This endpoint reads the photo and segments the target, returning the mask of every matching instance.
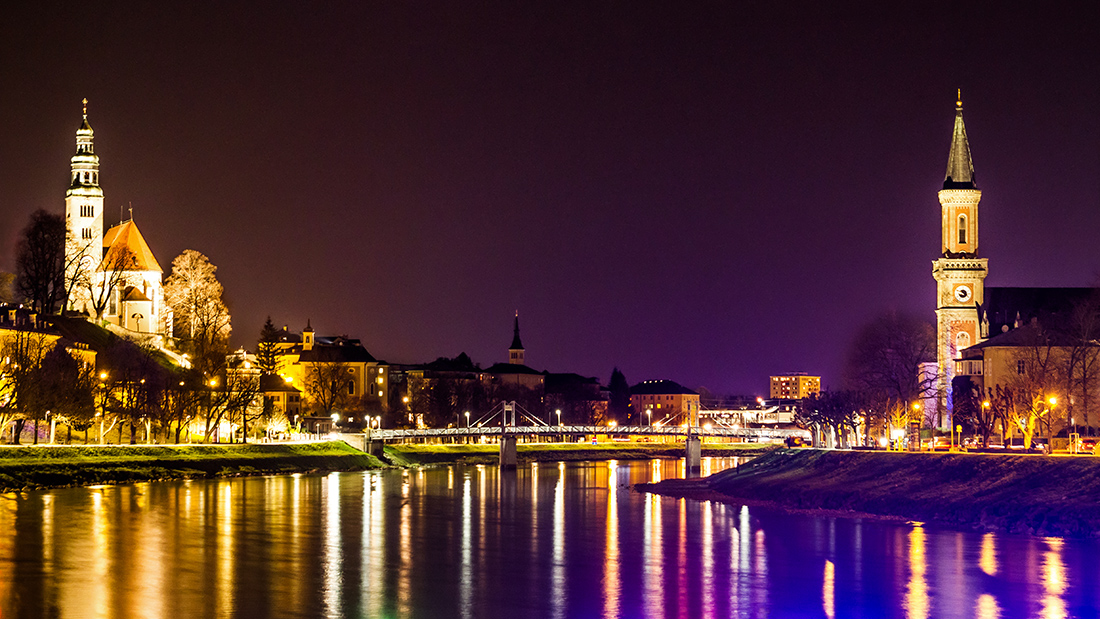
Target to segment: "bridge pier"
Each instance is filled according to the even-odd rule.
[[[701,438],[694,435],[688,435],[686,439],[685,450],[685,461],[687,472],[699,472],[701,465]]]
[[[517,469],[517,438],[514,436],[501,436],[500,443],[500,467],[502,470]]]

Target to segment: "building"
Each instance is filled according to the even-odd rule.
[[[299,406],[304,413],[324,413],[330,410],[355,410],[361,415],[374,412],[380,413],[388,409],[389,375],[387,363],[374,358],[358,340],[341,335],[317,336],[308,320],[307,325],[300,335],[289,332],[285,327],[279,339],[277,350],[278,366],[277,373],[285,383],[298,390],[301,395]],[[352,416],[351,423],[356,423],[354,414],[348,413]]]
[[[67,308],[135,333],[164,335],[171,332],[172,312],[165,304],[162,279],[163,271],[130,214],[130,218],[105,231],[104,194],[99,182],[99,159],[94,150],[94,133],[87,118],[87,102],[85,98],[82,122],[76,134],[76,153],[71,159],[71,177],[65,200],[66,224],[72,240],[66,247],[66,263],[71,265],[67,277],[76,283]]]
[[[1071,312],[1073,307],[1092,293],[1090,288],[1034,288],[988,287],[984,283],[989,273],[988,260],[979,255],[979,205],[982,195],[976,184],[975,170],[964,121],[961,94],[956,102],[955,117],[946,173],[942,188],[938,193],[941,215],[941,256],[933,262],[932,274],[936,283],[937,385],[933,396],[937,402],[941,429],[952,428],[951,414],[953,407],[953,380],[956,374],[956,362],[969,347],[1028,323],[1034,318]]]
[[[770,377],[770,399],[802,399],[807,397],[811,394],[820,392],[821,386],[821,380],[819,376],[811,376],[805,373],[790,373],[783,375]]]
[[[670,380],[649,380],[630,387],[632,416],[636,423],[670,423],[681,424],[685,422],[698,426],[700,403],[699,393]]]

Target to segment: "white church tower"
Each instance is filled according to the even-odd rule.
[[[99,184],[99,158],[94,151],[94,133],[87,118],[87,99],[83,99],[83,121],[76,134],[76,154],[72,157],[70,185],[65,198],[66,223],[71,235],[71,242],[66,249],[67,257],[71,258],[73,253],[84,253],[78,261],[66,260],[76,268],[82,270],[88,281],[94,281],[95,272],[103,256],[104,214],[104,201],[103,192]],[[79,311],[88,311],[87,305],[88,293],[85,289],[74,290],[74,298],[70,299],[69,308]]]

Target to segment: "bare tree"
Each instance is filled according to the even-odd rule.
[[[317,351],[317,360],[309,362],[305,370],[304,381],[304,388],[306,393],[310,398],[314,412],[330,415],[336,410],[343,406],[349,395],[348,382],[351,378],[348,364],[340,360],[335,352],[322,349]]]
[[[1030,449],[1035,433],[1041,432],[1045,422],[1047,438],[1051,438],[1054,404],[1061,394],[1063,402],[1066,398],[1063,391],[1068,382],[1066,375],[1066,350],[1058,333],[1041,326],[1037,321],[1020,328],[1021,345],[1017,346],[1011,356],[1017,371],[1011,375],[1007,386],[1014,395],[1013,405],[1006,411],[1012,425],[1024,438],[1025,448]]]
[[[212,376],[224,366],[224,358],[231,329],[231,320],[229,312],[222,300],[223,287],[215,277],[216,268],[203,254],[193,250],[186,250],[173,261],[172,272],[164,286],[166,304],[172,308],[175,319],[175,336],[182,341],[184,349],[192,355],[195,367],[208,376]]]
[[[934,394],[935,378],[921,373],[921,364],[935,360],[935,337],[932,325],[915,317],[889,311],[867,324],[860,330],[850,350],[845,371],[845,383],[848,389],[862,393],[867,406],[865,426],[865,441],[869,443],[871,427],[876,420],[884,420],[890,410],[900,405],[908,413],[913,404]]]
[[[23,231],[16,250],[17,279],[16,284],[18,290],[35,310],[43,314],[53,314],[65,301],[65,250],[68,231],[62,216],[39,209],[31,214],[31,221]]]
[[[15,287],[15,282],[16,276],[12,273],[0,271],[0,303],[11,303],[16,300]]]
[[[29,419],[37,420],[46,409],[43,406],[44,395],[40,373],[42,361],[54,345],[50,337],[41,332],[25,330],[10,330],[0,340],[0,396],[3,400],[0,404],[0,421],[4,421],[3,427],[14,420],[13,443],[18,444],[25,422]]]
[[[102,279],[94,276],[84,277],[84,286],[87,292],[91,308],[95,315],[96,320],[102,320],[105,312],[113,295],[126,284],[126,273],[135,269],[137,262],[136,255],[126,246],[116,246],[111,249],[101,265]]]

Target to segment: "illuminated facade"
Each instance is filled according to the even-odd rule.
[[[937,284],[936,301],[937,331],[937,372],[939,377],[940,409],[946,413],[951,409],[950,385],[955,370],[953,361],[961,350],[979,341],[979,308],[984,300],[984,281],[988,273],[988,261],[978,257],[978,207],[982,192],[976,188],[974,169],[962,113],[961,97],[956,103],[956,115],[945,180],[938,196],[941,207],[941,257],[933,262],[933,276]],[[940,415],[942,427],[951,427],[949,414]]]
[[[631,406],[636,423],[662,422],[667,419],[676,424],[687,422],[694,426],[698,424],[700,405],[700,398],[698,393],[670,380],[652,380],[636,384],[630,388]]]
[[[807,397],[811,394],[820,392],[821,380],[819,376],[810,376],[804,373],[790,373],[790,374],[770,377],[770,399],[802,399]]]
[[[66,248],[69,281],[77,280],[68,303],[68,308],[133,332],[164,335],[171,330],[171,310],[165,306],[162,281],[163,271],[132,218],[104,231],[104,197],[99,181],[99,159],[94,150],[94,134],[87,117],[87,102],[85,98],[82,123],[76,134],[77,153],[72,157],[70,185],[65,198],[66,224],[71,236]]]

